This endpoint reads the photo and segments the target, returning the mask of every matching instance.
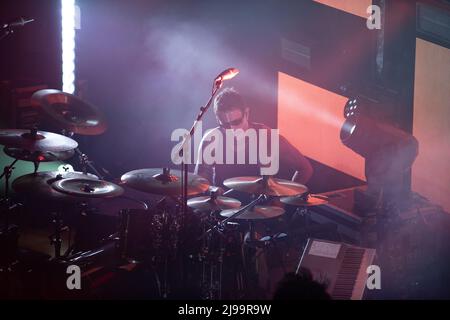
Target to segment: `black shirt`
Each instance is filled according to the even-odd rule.
[[[203,138],[199,148],[202,156],[206,147],[215,140],[208,141],[212,135],[218,131],[222,134],[223,140],[223,163],[205,164],[204,161],[200,164],[198,160],[195,168],[195,173],[207,178],[213,185],[223,187],[223,181],[229,178],[244,176],[260,176],[262,164],[258,155],[255,165],[250,163],[249,149],[255,151],[255,149],[249,147],[248,139],[245,139],[245,164],[237,164],[237,148],[235,143],[234,153],[235,151],[233,164],[226,164],[226,138],[225,129],[218,127],[213,129],[207,134]],[[289,143],[287,139],[280,135],[279,138],[279,170],[275,177],[292,180],[291,179],[296,170],[298,173],[295,181],[304,184],[310,179],[313,171],[311,164],[296,148]],[[259,142],[259,134],[256,135],[258,143],[256,149],[259,155],[259,148],[262,143],[268,143],[267,149],[270,155],[271,149],[270,145],[271,139],[270,132],[270,128],[263,124],[257,123],[250,123],[250,128],[256,129],[257,133],[259,129],[264,129],[268,130],[267,141]]]

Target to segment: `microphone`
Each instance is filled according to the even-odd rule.
[[[26,24],[30,23],[34,21],[34,19],[26,19],[22,17],[19,18],[19,19],[10,23],[3,24],[3,29],[7,28],[11,28],[22,27]]]
[[[215,82],[221,82],[225,80],[229,80],[235,77],[239,72],[240,71],[236,68],[228,68],[222,72],[215,78]]]

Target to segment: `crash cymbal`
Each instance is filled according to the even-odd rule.
[[[308,191],[307,187],[301,184],[287,180],[275,178],[267,176],[260,177],[256,176],[245,176],[243,177],[229,178],[222,183],[227,187],[231,189],[257,195],[262,194],[273,196],[292,196],[302,194]]]
[[[322,205],[328,203],[328,197],[320,195],[311,194],[307,194],[307,195],[296,196],[290,197],[284,197],[280,198],[280,201],[285,204],[296,206],[313,206]]]
[[[134,189],[149,193],[170,196],[176,196],[181,194],[181,173],[179,170],[161,169],[150,168],[152,169],[143,169],[131,171],[125,174],[121,177],[121,181],[126,185]],[[209,187],[209,183],[207,180],[200,176],[189,173],[188,176],[188,190],[187,194],[190,196],[199,194],[206,191]]]
[[[107,124],[98,108],[84,101],[73,95],[53,89],[47,89],[43,90],[39,90],[33,94],[31,100],[33,105],[40,107],[43,111],[55,124],[63,129],[81,135],[98,135],[104,133],[107,128]]]
[[[39,151],[31,152],[25,149],[15,148],[11,148],[5,147],[4,150],[5,154],[15,159],[25,161],[40,162],[44,162],[61,161],[66,160],[70,158],[74,155],[75,151],[71,150],[59,152],[41,152]]]
[[[64,179],[53,182],[51,186],[55,190],[68,195],[76,197],[89,198],[112,198],[120,196],[124,193],[124,189],[116,184],[107,181],[101,180],[95,180],[83,178],[71,178],[69,179]]]
[[[78,143],[72,139],[65,136],[49,132],[32,130],[10,129],[0,130],[0,144],[1,144],[9,148],[15,148],[24,149],[32,153],[37,152],[65,152],[77,148]]]
[[[233,198],[221,196],[201,196],[203,197],[198,197],[187,200],[187,205],[193,209],[201,211],[211,211],[231,209],[239,208],[241,206],[241,202],[238,200]]]
[[[49,171],[45,172],[40,172],[24,175],[18,178],[11,184],[14,191],[29,198],[35,199],[40,201],[44,200],[57,201],[78,201],[80,200],[57,191],[51,187],[52,183],[59,180],[72,178],[95,179],[99,179],[95,175],[89,174],[86,175],[80,172],[71,172],[61,173],[57,171]]]
[[[274,206],[256,206],[249,210],[245,211],[235,219],[238,220],[258,220],[275,218],[280,216],[284,214],[285,210],[282,208]],[[239,208],[235,209],[230,209],[224,210],[219,214],[225,218],[229,218],[239,210]]]

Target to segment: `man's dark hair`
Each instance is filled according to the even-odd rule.
[[[233,109],[239,109],[243,112],[245,111],[246,105],[245,101],[241,94],[233,88],[225,88],[217,95],[214,101],[214,112],[216,113],[219,111],[224,112],[229,111]]]
[[[273,299],[276,300],[330,300],[331,298],[326,291],[326,287],[320,283],[314,280],[310,271],[306,269],[301,269],[298,274],[293,273],[289,273],[285,275],[283,279],[279,282],[274,295]]]

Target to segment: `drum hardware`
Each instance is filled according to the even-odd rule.
[[[278,197],[283,196],[295,196],[303,194],[308,191],[307,187],[301,184],[288,180],[280,179],[269,176],[264,176],[260,177],[256,176],[246,176],[242,177],[239,177],[227,179],[222,183],[228,188],[256,195],[263,194],[269,196],[274,196]]]
[[[280,198],[280,201],[285,204],[301,207],[305,208],[308,207],[326,204],[328,203],[328,197],[324,196],[325,195],[313,194],[308,193],[310,192],[306,192],[303,194],[298,196],[288,197],[284,197]]]
[[[102,180],[104,179],[104,175],[101,174],[94,165],[94,162],[90,160],[89,159],[88,155],[84,153],[78,147],[71,151],[74,153],[71,155],[77,154],[78,158],[78,162],[81,168],[81,171],[85,174],[87,174],[88,168],[97,176]],[[64,129],[61,132],[62,135],[69,137],[73,137],[74,133],[75,132],[68,131]],[[105,169],[101,167],[102,172],[109,174],[109,172]],[[66,159],[62,158],[58,158],[59,161],[63,161]],[[61,153],[59,153],[57,156],[61,155]],[[66,156],[64,153],[62,156]]]
[[[24,161],[32,162],[36,162],[38,163],[42,162],[63,161],[71,158],[75,154],[75,150],[71,150],[60,152],[36,152],[38,151],[30,152],[29,150],[18,148],[9,147],[5,147],[4,150],[5,154],[12,158]]]
[[[41,109],[53,123],[61,128],[61,129],[81,135],[99,135],[105,132],[107,128],[107,125],[103,115],[97,107],[82,100],[74,95],[53,89],[46,89],[37,91],[32,95],[31,100],[33,105]]]
[[[182,175],[180,171],[176,170],[172,170],[168,168],[158,169],[150,168],[152,169],[142,169],[131,171],[122,175],[121,180],[125,185],[137,190],[153,194],[156,194],[166,196],[180,196],[180,190],[182,183]],[[200,176],[192,174],[187,174],[187,194],[190,196],[197,195],[208,190],[209,182]]]
[[[58,191],[53,188],[52,184],[56,181],[72,178],[93,179],[98,179],[97,176],[90,174],[86,175],[80,172],[69,172],[47,171],[43,171],[30,174],[24,175],[14,180],[12,187],[17,194],[21,195],[25,195],[29,198],[33,199],[34,198],[40,201],[47,200],[49,204],[74,203],[80,202],[80,199]]]
[[[49,236],[50,242],[50,244],[54,246],[54,259],[60,259],[61,257],[61,250],[62,240],[61,236],[63,232],[69,231],[69,227],[64,225],[63,222],[62,216],[60,212],[56,212],[54,213],[53,214],[53,218],[52,222],[54,225],[54,233]]]
[[[220,216],[225,217],[223,220],[209,226],[207,230],[205,230],[199,239],[203,241],[204,245],[202,267],[202,277],[203,289],[206,290],[207,298],[222,298],[222,283],[224,256],[226,250],[224,244],[224,240],[226,240],[225,232],[228,230],[228,224],[233,220],[241,218],[248,220],[249,224],[249,230],[246,236],[246,241],[251,241],[255,236],[253,221],[242,216],[250,212],[260,203],[267,200],[267,196],[261,193],[255,200],[243,207],[235,209],[228,209],[220,211]],[[242,265],[245,265],[245,257],[240,255]],[[239,272],[235,276],[241,279],[245,277]],[[214,248],[213,245],[214,241],[219,244]],[[211,248],[213,248],[212,256],[211,260]],[[235,204],[235,200],[230,202]],[[236,282],[240,282],[237,278]]]
[[[291,205],[296,207],[295,211],[293,215],[293,220],[296,217],[303,217],[303,226],[296,232],[289,233],[292,234],[296,233],[298,234],[302,233],[301,241],[305,241],[310,237],[322,232],[327,232],[331,230],[335,230],[336,228],[327,224],[316,225],[312,225],[310,208],[313,207],[323,205],[328,203],[328,197],[323,195],[317,194],[311,194],[309,192],[296,196],[289,197],[285,197],[279,198],[281,202],[287,205]]]
[[[63,136],[71,137],[75,134],[91,136],[103,134],[107,129],[107,124],[104,116],[97,107],[82,100],[74,95],[53,89],[43,89],[35,92],[31,98],[32,104],[40,109],[52,122],[60,128]],[[105,177],[94,167],[93,162],[89,160],[88,156],[76,147],[72,149],[78,156],[82,172],[86,174],[88,168],[101,179]],[[63,158],[59,153],[58,160],[63,161]],[[108,171],[101,168],[104,173]]]
[[[92,198],[112,198],[120,196],[124,193],[124,189],[116,184],[102,180],[97,180],[89,179],[82,177],[84,178],[73,178],[61,179],[54,182],[51,185],[52,188],[57,191],[74,197],[79,197],[87,199]]]
[[[14,161],[9,165],[4,167],[3,173],[0,175],[0,179],[4,178],[5,179],[5,183],[4,199],[7,201],[9,198],[9,185],[10,187],[9,181],[11,177],[12,173],[15,168],[14,166],[18,161],[18,159],[14,159]]]
[[[216,192],[211,192],[210,196],[206,196],[188,199],[187,205],[192,209],[205,212],[206,211],[220,211],[228,209],[233,209],[241,207],[241,202],[233,198],[226,197],[217,195]]]
[[[225,219],[219,223],[223,226],[229,221],[233,219],[236,219],[243,214],[248,212],[251,210],[261,202],[267,200],[268,198],[265,194],[260,194],[257,198],[245,206],[238,209],[231,209],[223,211],[225,215]]]
[[[10,185],[9,181],[11,177],[12,173],[15,168],[14,166],[19,160],[15,159],[10,165],[5,166],[3,172],[0,176],[0,181],[3,177],[5,181],[5,188],[3,198],[0,199],[0,211],[4,216],[3,230],[0,232],[3,236],[2,238],[6,239],[6,243],[10,244],[14,242],[14,246],[7,245],[7,252],[10,252],[9,256],[11,257],[15,255],[15,252],[17,248],[17,240],[18,238],[17,227],[10,224],[11,214],[16,209],[22,204],[13,202],[9,196],[9,189]],[[7,239],[12,239],[15,238],[12,242]]]
[[[32,153],[35,152],[64,152],[73,150],[79,145],[76,141],[68,137],[50,132],[40,131],[35,128],[29,130],[15,129],[6,129],[0,130],[0,144],[7,146],[5,147],[17,148],[27,150]]]

